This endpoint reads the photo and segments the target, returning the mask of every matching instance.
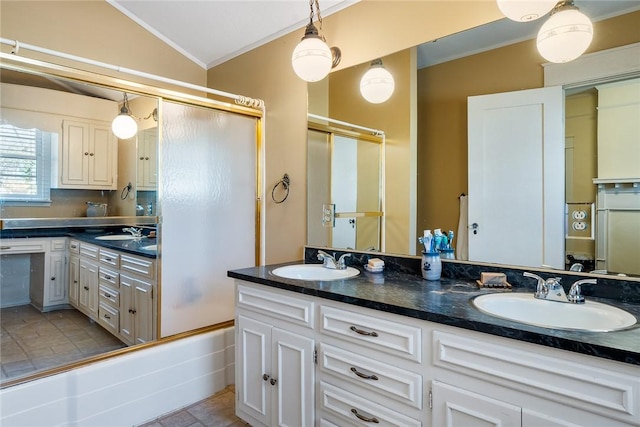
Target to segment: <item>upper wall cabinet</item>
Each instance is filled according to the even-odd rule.
[[[138,173],[137,178],[138,190],[146,190],[155,191],[157,187],[157,145],[158,136],[157,127],[146,129],[138,132],[138,167],[137,169]]]
[[[94,123],[90,122],[63,120],[62,143],[60,148],[59,165],[60,169],[58,187],[65,188],[103,189],[111,190],[116,188],[117,178],[117,145],[108,123]]]
[[[48,89],[44,88],[1,83],[0,88],[1,99],[0,110],[3,122],[22,128],[36,128],[56,135],[51,144],[51,188],[112,190],[117,188],[117,141],[110,128],[110,122],[118,113],[118,103],[111,100]]]

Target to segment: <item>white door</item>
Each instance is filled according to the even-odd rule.
[[[274,410],[274,417],[272,425],[294,427],[314,426],[314,392],[315,388],[313,355],[314,347],[314,341],[310,338],[306,337],[277,328],[272,329],[272,359],[275,364],[273,368],[274,386],[272,390],[278,396],[273,400]]]
[[[236,328],[238,329],[236,347],[236,360],[242,363],[236,366],[236,380],[237,410],[246,413],[264,425],[271,425],[271,403],[272,389],[271,380],[276,381],[272,376],[271,365],[271,336],[272,326],[244,316],[240,315],[237,318]]]
[[[332,200],[335,205],[336,213],[345,212],[357,212],[358,172],[357,168],[358,142],[356,139],[335,135],[334,141],[332,161],[331,182],[331,190]],[[336,218],[333,231],[332,242],[332,247],[356,249],[356,235],[355,218]]]
[[[543,265],[564,269],[564,93],[561,86],[470,97],[468,101],[468,177],[469,181],[468,218],[469,227],[468,238],[469,260],[496,263],[539,267]]]
[[[432,385],[433,401],[432,426],[452,427],[521,427],[521,408],[510,404],[493,399],[452,386],[434,381]]]

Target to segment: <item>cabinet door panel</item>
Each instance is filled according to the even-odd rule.
[[[134,289],[134,296],[136,313],[135,314],[135,344],[144,343],[154,339],[153,332],[153,297],[152,292],[153,286],[149,283],[138,280]]]
[[[84,123],[64,121],[63,128],[62,163],[61,167],[62,173],[62,184],[78,185],[79,184],[88,184],[89,148],[88,144],[89,138],[89,125]]]
[[[272,327],[252,319],[239,315],[236,324],[238,331],[236,346],[236,360],[241,361],[236,367],[237,372],[236,381],[238,401],[237,400],[238,409],[245,412],[264,425],[270,425],[271,405],[271,385],[269,381],[272,375],[271,368],[271,333]]]
[[[69,300],[70,304],[76,307],[78,306],[78,301],[80,281],[80,260],[78,256],[71,255],[69,259]]]
[[[275,385],[277,396],[274,403],[277,420],[276,425],[294,427],[313,426],[314,418],[314,366],[313,361],[314,343],[312,339],[277,328],[272,329],[272,359],[275,363],[273,375],[277,381]]]
[[[90,174],[89,181],[90,185],[105,186],[111,186],[113,181],[112,166],[112,155],[111,130],[105,126],[90,125],[91,136],[90,143],[91,147],[89,159],[89,170]]]
[[[45,305],[63,304],[67,302],[66,263],[66,254],[56,253],[52,253],[50,256],[50,275],[49,280],[48,301],[45,302]]]
[[[432,417],[432,426],[455,427],[521,427],[521,411],[519,407],[442,383],[433,380],[432,387],[433,406]]]

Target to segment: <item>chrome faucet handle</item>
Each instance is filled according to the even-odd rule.
[[[344,270],[345,268],[346,270],[346,265],[345,258],[350,257],[353,255],[350,253],[346,253],[341,256],[340,257],[338,261],[338,269]]]
[[[317,250],[317,259],[323,261],[323,266],[327,268],[334,269],[338,267],[337,261],[336,263],[335,257],[321,250]]]
[[[533,278],[537,280],[537,287],[534,296],[539,299],[546,299],[549,289],[547,284],[545,280],[541,277],[535,274],[527,272],[523,272],[523,276]]]
[[[585,299],[581,292],[581,285],[590,284],[597,285],[597,279],[593,278],[584,279],[574,282],[571,286],[569,293],[567,297],[568,301],[572,303],[583,304],[585,301]]]

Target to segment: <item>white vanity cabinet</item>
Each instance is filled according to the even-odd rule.
[[[62,120],[62,143],[60,147],[58,170],[58,181],[56,188],[95,189],[115,190],[117,185],[117,143],[108,123],[85,121]]]
[[[638,366],[389,313],[237,280],[236,285],[236,387],[238,416],[254,425],[311,425],[306,421],[282,422],[282,412],[288,409],[303,407],[307,414],[315,413],[315,426],[336,427],[377,425],[382,426],[469,427],[480,426],[557,427],[619,427],[640,426],[640,370]],[[316,365],[300,357],[281,358],[283,354],[302,355],[315,343],[317,350]],[[291,377],[283,384],[283,365]],[[307,402],[308,393],[316,393],[315,402]],[[286,396],[289,407],[281,407],[281,396]]]
[[[155,328],[154,292],[156,281],[155,260],[123,253],[120,256],[120,339],[129,344],[137,344],[147,342],[156,339]]]
[[[96,320],[100,325],[127,344],[132,345],[147,342],[156,339],[156,313],[154,296],[156,284],[155,260],[118,251],[83,242],[72,240],[70,244],[69,283],[70,303],[92,319]]]
[[[68,303],[67,280],[67,240],[64,236],[54,238],[26,238],[4,239],[0,240],[0,255],[18,255],[27,257],[29,276],[29,285],[20,303],[28,302],[40,311],[45,312],[63,307]],[[11,292],[12,283],[10,279],[6,279],[8,283],[3,283],[3,287],[7,287],[5,291]]]
[[[239,416],[254,426],[269,426],[280,425],[306,427],[312,427],[315,421],[314,398],[315,371],[314,366],[313,311],[314,303],[307,298],[294,296],[289,293],[276,292],[251,285],[244,282],[238,282],[236,296],[237,307],[236,316],[236,411]]]

